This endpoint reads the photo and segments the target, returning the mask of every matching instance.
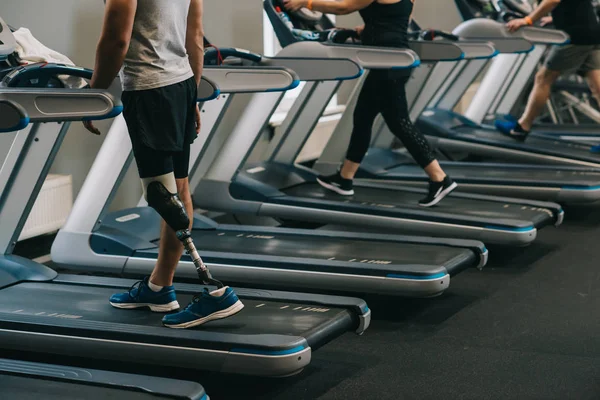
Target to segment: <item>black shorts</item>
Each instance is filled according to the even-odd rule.
[[[190,149],[190,145],[196,138],[195,112],[197,101],[197,88],[195,79],[193,77],[179,83],[159,88],[137,91],[124,91],[122,95],[123,113],[128,129],[140,178],[149,178],[174,172],[176,179],[182,179],[188,176]]]

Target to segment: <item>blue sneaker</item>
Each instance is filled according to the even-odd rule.
[[[151,311],[158,312],[168,312],[176,310],[180,308],[179,304],[176,299],[175,288],[172,286],[163,287],[159,292],[155,292],[150,289],[148,285],[149,276],[140,281],[136,282],[127,292],[112,295],[110,299],[110,304],[114,307],[124,309],[134,309],[144,307],[148,307]]]
[[[503,134],[512,138],[518,141],[524,142],[528,136],[529,132],[524,130],[521,126],[518,121],[510,119],[512,120],[495,120],[495,128]]]
[[[162,321],[165,326],[172,328],[188,328],[201,325],[212,320],[221,319],[231,316],[242,310],[244,306],[235,293],[230,287],[225,287],[210,293],[206,287],[201,294],[195,296],[189,305],[183,311],[176,313],[164,316]]]

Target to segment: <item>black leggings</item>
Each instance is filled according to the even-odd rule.
[[[391,78],[389,72],[384,70],[372,70],[366,78],[358,99],[354,113],[354,125],[347,155],[348,160],[357,163],[361,163],[370,145],[373,124],[377,115],[381,113],[387,125],[391,131],[402,143],[418,164],[423,168],[430,164],[435,158],[428,142],[424,135],[416,129],[410,119],[405,89],[409,76],[402,76],[398,78]]]

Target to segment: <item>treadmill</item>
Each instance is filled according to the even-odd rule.
[[[33,398],[42,398],[46,400],[76,400],[80,399],[95,400],[115,399],[150,400],[173,399],[184,400],[210,400],[202,386],[195,382],[172,379],[106,371],[33,362],[28,362],[9,359],[0,359],[0,384],[3,398],[23,400]]]
[[[326,290],[417,297],[428,297],[441,294],[449,287],[450,277],[468,268],[481,268],[486,264],[488,252],[481,242],[462,240],[406,237],[389,235],[366,235],[355,233],[259,226],[246,226],[219,224],[204,215],[196,214],[192,236],[201,255],[213,274],[223,281],[274,287],[289,287],[321,291]],[[108,213],[108,207],[132,160],[130,140],[123,117],[117,117],[106,138],[73,207],[70,217],[58,234],[52,247],[53,262],[79,270],[138,276],[150,273],[156,262],[160,232],[160,216],[143,201],[136,207]],[[226,61],[223,66],[205,66],[204,75],[216,83],[220,92],[220,97],[203,103],[201,132],[192,146],[190,165],[190,188],[194,188],[200,180],[204,168],[214,163],[213,158],[222,142],[216,133],[234,96],[246,93],[282,90],[297,85],[295,73],[281,67],[259,65],[283,63],[298,69],[315,69],[302,57],[269,58],[237,49],[220,49],[218,53]],[[330,65],[335,74],[354,76],[362,72],[356,64],[346,59],[317,58],[315,64],[323,66]],[[183,256],[175,277],[197,279],[197,272],[188,256]],[[218,52],[210,48],[205,55],[205,63],[213,64]],[[203,191],[196,193],[195,199],[210,197]],[[309,46],[321,50],[323,46],[315,42]],[[273,95],[259,92],[258,96]]]
[[[474,155],[491,158],[497,161],[577,166],[596,168],[600,165],[600,154],[591,153],[592,145],[542,136],[530,137],[523,143],[501,134],[492,126],[481,125],[479,121],[475,121],[452,110],[473,81],[485,67],[487,63],[471,63],[464,68],[444,95],[433,98],[433,107],[426,110],[418,119],[417,127],[427,134],[432,145],[445,153],[464,152]],[[563,32],[544,28],[526,27],[514,33],[508,33],[503,22],[482,18],[467,20],[454,32],[457,36],[475,39],[488,39],[507,37],[522,37],[535,44],[553,44],[558,45],[568,43],[568,35]],[[485,103],[491,104],[495,98],[488,95],[488,88],[481,88],[478,95],[472,102],[485,110]],[[511,71],[498,71],[494,70],[495,86],[510,84],[504,78]],[[498,57],[519,57],[519,53],[512,55],[501,55]],[[468,0],[454,0],[459,4],[468,3]]]
[[[467,162],[448,161],[440,163],[445,171],[460,185],[456,192],[477,193],[557,202],[561,204],[592,204],[600,201],[600,170],[580,167],[548,166],[499,163]],[[372,182],[382,182],[399,186],[426,187],[429,181],[425,173],[403,149],[392,149],[396,139],[386,126],[384,120],[375,121],[373,139],[369,150],[357,174],[357,179]],[[482,63],[488,58],[513,52],[522,39],[498,38],[491,43],[504,51],[483,53],[470,47],[464,47],[465,60],[456,62],[439,60],[430,64],[430,72],[425,74],[414,74],[407,86],[411,119],[416,120],[435,96],[444,90],[444,86],[453,80],[464,65],[471,62]],[[321,155],[313,167],[325,174],[333,173],[345,156],[345,150],[352,128],[352,113],[360,89],[358,85],[351,97],[350,106],[347,107]],[[435,32],[434,36],[451,40],[460,45],[464,39],[442,32]],[[487,76],[496,77],[491,71]]]
[[[300,372],[311,360],[312,351],[350,330],[361,333],[369,326],[370,311],[364,301],[353,298],[301,294],[267,290],[235,289],[245,305],[244,310],[228,319],[212,322],[198,329],[181,331],[161,327],[159,315],[145,310],[125,311],[111,307],[108,301],[109,295],[131,288],[135,280],[60,274],[45,266],[11,253],[69,126],[68,120],[114,118],[122,109],[120,103],[107,92],[96,90],[6,88],[1,90],[0,99],[9,116],[1,119],[5,129],[17,129],[30,122],[28,126],[18,132],[0,171],[0,227],[0,348],[47,355],[83,357],[93,363],[96,358],[115,362],[130,361],[133,357],[137,363],[263,376],[286,376]],[[22,67],[5,77],[3,84],[10,86],[11,79],[44,82],[44,76],[73,75],[90,79],[93,71],[61,65],[42,64]],[[193,284],[176,285],[180,301],[187,303],[204,286]]]
[[[124,398],[141,399],[174,399],[209,400],[202,386],[194,382],[145,376],[140,375],[71,367],[53,364],[29,362],[5,358],[0,358],[0,385],[4,398],[24,399],[34,396],[49,399],[69,400],[84,397],[88,399]],[[22,106],[4,97],[0,88],[0,131],[24,128],[28,124],[29,116]],[[0,18],[0,63],[4,61],[13,54],[16,43],[7,25]],[[17,267],[17,264],[8,264],[8,260],[15,257],[5,253],[0,259],[0,265],[4,266]],[[0,198],[3,198],[6,190],[6,183],[4,179],[0,188]],[[2,282],[6,280],[6,273],[2,270]],[[20,272],[15,268],[14,272]]]
[[[535,50],[526,56],[518,59],[504,59],[493,65],[490,73],[484,78],[484,82],[494,79],[492,71],[501,70],[510,70],[511,74],[508,78],[510,85],[505,86],[497,93],[495,102],[491,105],[484,103],[490,108],[484,109],[473,103],[465,116],[475,120],[483,113],[486,119],[509,118],[516,104],[531,81],[544,55],[548,54],[548,46],[537,45]],[[598,142],[600,138],[600,111],[578,98],[574,93],[579,93],[590,96],[591,92],[587,84],[567,80],[559,81],[553,86],[553,91],[558,93],[562,98],[595,122],[578,124],[570,123],[561,123],[558,115],[551,115],[556,123],[536,123],[531,133],[534,136],[553,136],[559,139],[592,142]],[[533,7],[525,0],[504,0],[500,5],[505,16],[520,17],[529,13]],[[493,87],[493,81],[481,85],[487,88]]]
[[[474,195],[468,196],[458,194],[450,197],[439,207],[427,209],[418,206],[417,201],[425,192],[419,189],[396,189],[376,183],[360,183],[356,196],[343,198],[321,188],[316,181],[316,172],[308,168],[293,164],[307,136],[295,134],[297,129],[303,132],[318,120],[339,82],[324,76],[329,72],[323,68],[312,68],[308,71],[295,71],[307,83],[280,129],[282,137],[276,150],[267,161],[258,165],[244,165],[262,130],[282,98],[278,93],[256,96],[238,119],[236,127],[219,141],[222,145],[214,150],[217,160],[210,165],[194,192],[196,206],[204,209],[304,221],[309,221],[431,236],[472,238],[489,243],[512,245],[526,245],[535,239],[538,228],[554,223],[560,224],[563,217],[562,209],[557,204],[534,202]],[[294,57],[296,49],[303,49],[302,56],[309,57],[308,46],[318,45],[332,49],[357,49],[358,54],[370,48],[354,45],[321,44],[316,42],[282,42],[284,54]],[[279,32],[289,30],[281,21],[275,11],[272,0],[264,1],[265,9],[280,39]],[[406,54],[395,66],[414,67],[415,62],[400,63],[412,54],[416,61],[416,55],[412,50],[384,48],[380,50],[386,54]],[[378,64],[377,50],[373,51],[366,68],[384,68],[389,66],[389,57],[382,58],[386,63]],[[357,62],[365,64],[362,58],[356,57]],[[210,197],[200,194],[213,193]]]

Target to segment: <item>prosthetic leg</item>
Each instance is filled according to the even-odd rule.
[[[187,253],[191,257],[200,279],[205,284],[216,285],[219,289],[224,287],[223,283],[213,278],[199,255],[191,237],[191,233],[189,228],[190,220],[184,205],[177,193],[175,181],[173,173],[152,178],[142,179],[144,190],[144,195],[148,205],[154,209],[176,233],[177,237],[182,243]],[[171,190],[167,189],[169,186]]]

